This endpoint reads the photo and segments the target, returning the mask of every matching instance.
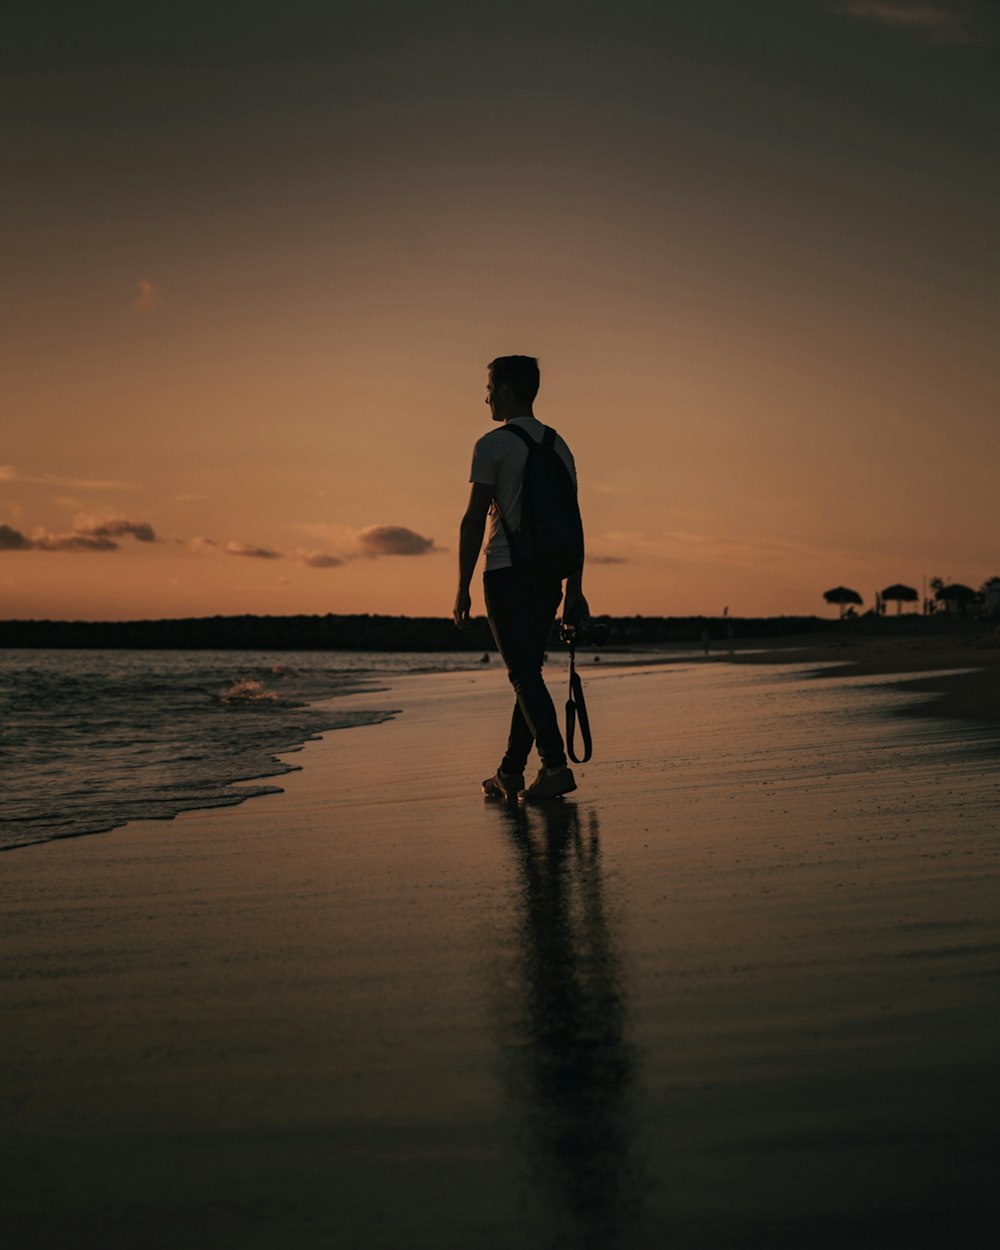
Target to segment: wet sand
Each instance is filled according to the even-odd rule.
[[[386,693],[351,696],[356,707],[401,708],[395,721],[332,734],[305,749],[281,796],[0,856],[5,904],[0,1031],[5,1218],[13,1246],[269,1247],[975,1247],[993,1245],[996,1220],[1000,950],[996,649],[927,656],[858,656],[854,670],[811,675],[831,654],[787,652],[775,664],[692,661],[643,669],[586,668],[597,752],[572,799],[526,814],[481,800],[476,783],[492,769],[510,695],[498,670],[399,678]],[[900,688],[890,675],[955,663],[989,665],[975,680],[937,675]]]
[[[761,650],[742,657],[738,650],[731,658],[720,644],[716,656],[731,662],[837,664],[837,672],[866,677],[896,674],[911,677],[906,688],[932,696],[919,707],[908,709],[907,714],[942,716],[983,725],[1000,726],[1000,627],[992,622],[955,622],[936,630],[930,621],[925,628],[908,628],[907,621],[897,623],[890,618],[879,631],[863,632],[847,628],[821,642],[805,636],[780,645],[769,643]],[[928,676],[912,681],[912,674],[929,672]]]

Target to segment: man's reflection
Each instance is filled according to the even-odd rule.
[[[634,1244],[639,1185],[635,1166],[631,1099],[636,1061],[625,1036],[626,1014],[619,961],[605,914],[597,813],[581,814],[576,804],[564,801],[526,810],[502,809],[507,831],[516,851],[521,911],[518,944],[517,1000],[503,1034],[504,1076],[524,1125],[525,1172],[532,1199],[531,1223],[543,1244],[604,1248]]]

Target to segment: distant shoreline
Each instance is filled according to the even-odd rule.
[[[460,633],[449,618],[330,614],[323,616],[238,616],[122,621],[0,620],[0,649],[82,649],[354,651],[494,651],[495,646],[485,617],[476,617]],[[608,625],[608,646],[703,644],[706,632],[711,647],[768,639],[779,645],[801,637],[813,642],[866,637],[891,638],[960,637],[994,630],[995,622],[911,615],[882,617],[866,616],[844,621],[814,616],[752,618],[695,616],[674,617],[602,616],[594,618]]]

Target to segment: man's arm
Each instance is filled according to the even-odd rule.
[[[456,625],[461,629],[468,622],[471,609],[471,598],[469,589],[472,577],[482,546],[487,516],[493,499],[494,487],[481,483],[473,483],[467,508],[460,525],[459,558],[459,583],[453,614]]]
[[[583,593],[582,584],[584,561],[582,557],[580,570],[566,579],[563,602],[562,621],[564,625],[574,626],[583,624],[590,616],[589,607]],[[578,484],[575,462],[570,449],[563,444],[574,485]]]

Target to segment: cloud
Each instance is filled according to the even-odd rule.
[[[223,544],[207,536],[197,536],[191,540],[189,545],[196,550],[207,550],[227,555],[268,560],[285,558],[285,552],[249,543],[237,541],[231,541]]]
[[[290,558],[307,568],[330,569],[340,567],[350,561],[388,556],[417,556],[440,550],[431,538],[427,538],[404,526],[372,526],[359,532],[345,527],[311,524],[292,527],[340,548],[340,554],[334,554],[327,550],[311,550],[307,549],[283,550],[262,547],[242,542],[220,543],[206,536],[199,536],[189,541],[192,548],[265,559]]]
[[[331,568],[341,566],[344,562],[342,558],[323,552],[300,552],[296,557],[301,564],[313,568]]]
[[[243,542],[228,542],[223,550],[229,555],[262,559],[279,559],[284,557],[282,552]]]
[[[138,484],[111,480],[71,478],[48,474],[30,474],[22,472],[12,465],[0,465],[0,481],[65,487],[86,490],[137,492],[143,490]]]
[[[360,530],[344,525],[315,522],[308,523],[302,522],[291,527],[300,534],[307,535],[315,542],[321,543],[325,550],[313,551],[299,549],[294,556],[304,565],[320,568],[330,568],[359,559],[370,559],[388,556],[418,556],[441,551],[432,538],[428,538],[405,526],[389,525],[376,525]],[[337,555],[329,554],[331,547]]]
[[[147,522],[139,522],[119,517],[109,517],[99,518],[84,516],[77,516],[74,526],[74,531],[79,534],[100,537],[115,537],[130,535],[140,542],[152,543],[157,541],[152,525]]]
[[[149,279],[141,278],[138,284],[138,294],[132,302],[133,309],[141,313],[148,312],[162,302],[162,293]]]
[[[357,542],[363,554],[370,557],[386,556],[390,555],[409,556],[423,555],[435,550],[433,539],[426,538],[405,527],[399,526],[371,526],[361,531],[357,536]]]
[[[111,551],[119,549],[119,544],[107,536],[82,533],[55,534],[39,529],[32,534],[32,545],[36,550],[85,552],[92,551]]]
[[[958,44],[972,42],[971,37],[965,27],[963,16],[953,9],[930,0],[842,0],[836,10],[842,14],[922,34],[935,43]]]
[[[29,538],[20,531],[6,524],[0,524],[0,550],[24,550],[86,552],[100,552],[117,550],[120,545],[107,535],[77,532],[58,534],[42,529],[36,529]]]
[[[23,533],[6,524],[0,524],[0,550],[26,550],[31,548],[33,544]]]
[[[586,564],[613,565],[629,563],[625,557],[611,555],[601,555],[586,553]]]

